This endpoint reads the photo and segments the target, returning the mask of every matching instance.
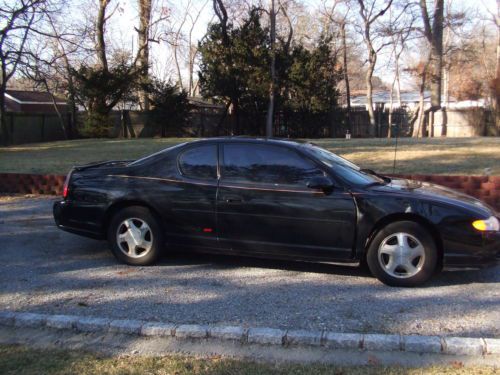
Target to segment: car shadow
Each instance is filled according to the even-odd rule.
[[[204,265],[217,268],[241,268],[248,267],[300,272],[358,276],[363,277],[372,277],[368,271],[361,267],[334,264],[330,263],[322,263],[264,258],[219,254],[212,254],[201,252],[195,250],[185,251],[181,252],[177,251],[170,251],[168,255],[164,256],[158,265],[162,266],[177,265]]]
[[[356,266],[298,261],[263,258],[257,258],[242,256],[203,253],[195,250],[181,252],[177,251],[172,251],[161,259],[157,266],[201,265],[219,269],[224,268],[232,269],[249,267],[308,273],[314,273],[361,277],[368,278],[374,278],[366,266]],[[444,270],[436,274],[427,282],[416,288],[431,288],[449,285],[464,285],[474,283],[495,283],[500,282],[500,275],[498,272],[498,266],[479,270]]]

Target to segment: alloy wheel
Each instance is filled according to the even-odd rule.
[[[409,278],[420,272],[425,262],[425,250],[423,245],[416,237],[404,232],[398,232],[387,236],[381,243],[378,249],[378,260],[383,270],[390,276],[398,278]]]
[[[116,241],[120,250],[128,257],[137,258],[141,258],[148,254],[152,247],[153,243],[153,236],[152,231],[148,224],[144,220],[137,218],[130,218],[123,221],[118,227],[116,234]]]

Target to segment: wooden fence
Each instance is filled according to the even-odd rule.
[[[370,127],[368,113],[365,109],[354,109],[350,114],[350,126],[348,126],[348,116],[345,109],[339,108],[330,113],[301,115],[297,113],[288,113],[280,112],[276,114],[274,134],[278,137],[303,138],[344,137],[349,130],[353,137],[387,137],[389,116],[388,111],[380,110],[375,111],[376,127]],[[225,114],[224,108],[217,106],[196,107],[191,113],[187,126],[171,126],[166,129],[165,136],[186,137],[206,137],[230,135],[265,135],[265,114],[241,114],[236,121],[234,117]],[[435,115],[435,123],[444,124],[431,129],[429,135],[438,136],[445,134],[449,137],[490,136],[500,136],[500,129],[495,124],[490,111],[481,108],[442,111]],[[18,144],[60,140],[65,138],[62,125],[56,114],[30,113],[7,113],[7,123],[11,136],[11,144]],[[149,120],[148,112],[134,111],[112,111],[110,115],[112,126],[109,132],[110,138],[140,138],[160,136],[162,132],[158,125]],[[411,114],[402,109],[397,109],[392,115],[392,136],[409,137],[412,133]],[[78,138],[78,130],[82,127],[86,116],[86,112],[79,112],[76,117],[74,132]],[[64,118],[65,125],[68,130],[73,122],[67,113]]]

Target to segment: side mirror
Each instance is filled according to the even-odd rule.
[[[333,190],[334,186],[333,182],[328,177],[322,176],[317,176],[319,177],[314,177],[310,179],[307,183],[307,187],[311,189],[322,190],[325,192],[329,192]]]

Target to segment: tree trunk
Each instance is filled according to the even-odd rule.
[[[347,126],[348,130],[352,135],[351,107],[351,103],[350,102],[351,98],[350,91],[350,86],[348,70],[347,63],[347,47],[346,42],[345,21],[341,25],[342,51],[343,49],[343,73],[346,90],[347,117]]]
[[[63,130],[64,137],[67,141],[68,137],[68,132],[62,115],[57,105],[57,103],[55,97],[50,91],[48,84],[46,80],[44,80],[43,83],[47,92],[50,96],[51,97],[51,101],[57,116],[61,127],[62,132]]]
[[[443,56],[443,0],[436,0],[435,5],[433,28],[432,33],[431,56],[431,79],[430,83],[431,95],[431,103],[433,112],[441,108],[442,67]]]
[[[104,36],[104,29],[106,21],[106,9],[108,5],[110,0],[100,0],[98,14],[96,24],[96,50],[100,66],[104,71],[108,71],[108,65],[106,52],[106,48]]]
[[[496,126],[499,131],[500,129],[500,0],[497,0],[497,14],[496,19],[497,33],[496,64],[496,73],[494,82],[492,90],[493,92],[493,105],[495,114],[496,122]]]
[[[433,114],[430,117],[431,121],[430,127],[431,134],[434,134],[434,125],[433,116],[434,112],[438,111],[441,107],[442,83],[443,57],[443,26],[444,4],[444,0],[435,0],[434,5],[434,14],[432,24],[432,29],[426,31],[426,36],[430,43],[431,50],[430,65],[430,80],[431,102],[431,106],[430,110]]]
[[[5,94],[6,88],[4,84],[0,84],[0,120],[2,139],[2,143],[5,147],[6,146],[10,143],[10,133],[6,120],[5,96]]]
[[[144,86],[149,83],[149,32],[151,16],[151,0],[139,0],[139,13],[140,23],[138,31],[138,44],[139,54],[138,63],[141,70],[140,82],[143,87],[140,89],[139,98],[140,105],[143,110],[148,111],[150,106],[148,94]]]
[[[367,91],[366,99],[367,98],[366,108],[368,112],[369,116],[369,134],[375,137],[376,124],[376,120],[374,111],[373,106],[373,101],[372,97],[373,93],[373,86],[372,79],[375,67],[377,57],[375,52],[372,48],[369,53],[369,66],[367,70],[365,79]]]
[[[269,90],[269,101],[266,122],[266,137],[272,137],[273,135],[274,112],[275,98],[275,81],[276,77],[275,62],[275,50],[276,28],[276,15],[275,11],[274,0],[270,0],[270,27],[271,61],[270,71],[271,73],[271,80]]]
[[[424,99],[426,79],[426,68],[422,73],[421,81],[419,89],[419,96],[418,119],[416,124],[413,128],[412,137],[422,137],[424,133],[425,117]]]
[[[393,98],[395,82],[395,78],[391,84],[390,93],[389,113],[388,116],[388,127],[387,138],[391,138],[392,134],[392,125],[393,105]]]

